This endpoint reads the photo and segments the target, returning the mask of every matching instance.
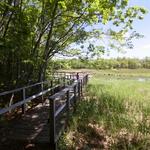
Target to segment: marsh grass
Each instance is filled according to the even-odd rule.
[[[89,149],[97,150],[101,149],[128,150],[148,150],[150,147],[150,82],[137,82],[139,81],[124,79],[126,80],[108,79],[95,75],[90,81],[86,89],[85,97],[78,105],[77,111],[73,115],[70,122],[70,126],[65,134],[60,138],[59,146],[63,149],[71,150],[76,149],[91,150]]]

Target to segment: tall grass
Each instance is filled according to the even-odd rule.
[[[73,114],[68,131],[63,135],[59,143],[61,149],[65,149],[70,150],[76,149],[91,150],[89,149],[97,150],[101,149],[128,150],[132,150],[137,149],[146,150],[150,149],[150,82],[140,82],[132,80],[123,80],[111,79],[111,80],[103,78],[96,77],[91,79],[87,87],[85,97],[78,105],[77,111]]]

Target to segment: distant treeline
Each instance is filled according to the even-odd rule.
[[[130,69],[136,69],[143,68],[150,69],[150,57],[147,57],[143,59],[131,58],[125,58],[107,59],[98,59],[94,60],[80,59],[70,59],[58,60],[54,60],[52,64],[54,69],[80,69],[84,68],[91,69],[111,69],[115,68],[117,69],[121,68]]]

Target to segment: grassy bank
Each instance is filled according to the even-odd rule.
[[[65,71],[72,71],[72,72],[76,71],[79,72],[77,71],[81,72],[79,71],[83,72],[87,72],[92,75],[94,75],[94,77],[98,76],[105,77],[103,76],[118,77],[143,77],[147,78],[145,77],[150,77],[150,69],[111,69],[101,70],[85,69],[73,69],[71,70],[62,70]]]
[[[150,81],[141,82],[134,80],[128,79],[120,79],[109,77],[106,78],[106,71],[104,76],[100,76],[101,72],[93,71],[93,77],[91,78],[86,90],[85,98],[79,103],[77,111],[73,115],[70,122],[70,126],[67,131],[62,137],[59,143],[61,148],[69,150],[77,149],[90,150],[90,149],[97,150],[101,149],[124,150],[137,150],[141,149],[144,150],[148,150],[150,146]],[[142,73],[145,78],[144,74],[150,74],[145,72],[134,73],[140,77]],[[126,72],[129,74],[133,75],[133,73]],[[110,72],[107,74],[113,74]]]

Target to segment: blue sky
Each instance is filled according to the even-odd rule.
[[[145,7],[149,12],[149,13],[145,15],[143,20],[136,20],[133,25],[134,29],[134,30],[143,35],[144,35],[144,38],[143,38],[136,40],[133,41],[134,47],[133,49],[126,49],[126,53],[122,54],[118,52],[114,51],[111,51],[109,56],[105,55],[104,57],[108,58],[113,57],[132,57],[132,58],[134,57],[139,58],[150,57],[150,0],[129,0],[129,5],[131,6],[136,5]]]
[[[142,20],[135,20],[133,24],[133,31],[137,31],[137,33],[144,35],[144,38],[138,39],[133,41],[134,47],[133,49],[125,49],[125,53],[117,52],[117,50],[113,50],[109,51],[109,56],[107,52],[104,56],[101,57],[108,58],[126,57],[135,58],[139,58],[150,57],[150,0],[129,0],[129,6],[141,6],[145,8],[149,11],[145,16],[144,14],[144,19]],[[102,26],[102,24],[97,24],[93,26],[89,26],[85,29],[89,30],[94,29],[92,28],[99,29],[103,28],[104,30],[109,28],[113,26],[112,25],[111,23],[108,23],[108,25]],[[99,45],[102,44],[107,45],[107,39],[102,40],[104,41],[98,41],[100,40],[94,41],[95,45]],[[81,46],[79,45],[74,44],[70,46],[77,49]],[[84,45],[85,46],[84,48],[85,52],[89,43],[85,42]],[[93,42],[93,41],[91,42],[92,44]],[[64,58],[63,55],[62,58]]]

